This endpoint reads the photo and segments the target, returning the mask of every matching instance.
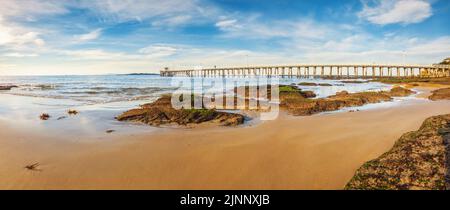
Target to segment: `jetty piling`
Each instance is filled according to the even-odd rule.
[[[274,76],[287,77],[295,77],[334,78],[369,78],[392,77],[404,78],[419,77],[423,78],[430,77],[450,77],[450,65],[442,65],[438,64],[430,65],[380,65],[374,64],[370,65],[366,64],[358,65],[330,65],[332,64],[322,65],[315,64],[313,65],[296,65],[274,66],[233,67],[225,68],[200,69],[171,70],[167,68],[159,72],[162,77],[234,77],[239,76],[243,77],[254,76],[265,76],[270,77]]]

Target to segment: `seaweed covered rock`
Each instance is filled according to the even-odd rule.
[[[306,82],[302,82],[297,85],[302,86],[333,86],[332,84],[326,83],[318,83]]]
[[[239,125],[244,123],[244,116],[239,114],[222,112],[211,109],[180,109],[180,110],[172,108],[170,95],[164,95],[153,103],[142,105],[141,108],[129,110],[116,117],[117,120],[122,121],[126,121],[139,122],[154,126],[157,126],[167,124],[176,124],[180,125],[197,124],[208,122],[215,123],[226,126],[232,126]]]
[[[339,110],[345,107],[351,107],[360,106],[371,103],[379,103],[393,100],[393,97],[407,96],[414,93],[413,91],[400,87],[396,87],[389,91],[350,93],[346,91],[337,92],[336,94],[325,98],[315,98],[316,94],[311,91],[303,91],[295,85],[279,85],[279,90],[280,108],[289,112],[290,114],[300,116],[310,115],[322,112]],[[241,93],[238,97],[243,97],[243,91],[245,90],[245,97],[248,101],[248,93],[249,87],[238,87],[243,89],[241,89],[235,88],[235,93]],[[269,87],[266,95],[260,97],[270,97],[271,93],[270,87]]]
[[[399,190],[412,189],[435,190],[441,190],[450,189],[449,168],[449,160],[448,156],[449,152],[450,130],[450,114],[427,118],[418,131],[410,132],[403,135],[395,144],[392,149],[378,158],[366,163],[360,168],[356,172],[354,176],[345,187],[347,189],[388,189]]]
[[[432,95],[428,97],[430,98],[429,99],[434,101],[439,100],[449,100],[450,98],[450,88],[442,88],[444,89],[440,89],[432,91]]]
[[[399,86],[392,88],[389,93],[390,96],[395,97],[405,97],[416,93],[416,92],[409,89],[404,88]]]
[[[341,83],[350,84],[356,84],[369,83],[369,81],[357,80],[345,80],[341,81]]]
[[[386,92],[371,92],[349,93],[346,91],[342,91],[326,98],[314,99],[308,99],[304,97],[300,96],[290,95],[290,97],[283,96],[280,93],[280,106],[291,114],[296,115],[311,115],[317,113],[329,111],[335,111],[347,107],[361,106],[370,103],[376,103],[393,100]]]
[[[280,98],[282,98],[285,96],[294,95],[298,95],[304,98],[313,98],[317,96],[313,91],[304,91],[296,86],[290,85],[279,85]]]

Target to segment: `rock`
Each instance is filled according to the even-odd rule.
[[[179,110],[172,108],[170,95],[164,95],[156,101],[152,103],[143,105],[138,109],[132,109],[116,117],[117,120],[122,121],[128,121],[139,122],[154,126],[157,126],[167,124],[176,124],[180,125],[197,124],[208,122],[211,122],[226,126],[236,126],[244,123],[244,116],[239,114],[221,112],[211,109],[183,109]]]
[[[450,98],[450,88],[442,88],[444,89],[440,89],[432,91],[432,95],[428,97],[430,98],[429,99],[434,101],[439,100],[449,100]]]
[[[50,115],[46,113],[44,113],[40,115],[40,119],[43,120],[48,120],[50,117]]]
[[[354,80],[343,80],[345,81],[341,81],[341,83],[352,84],[356,84],[367,83],[370,81],[366,81]]]
[[[391,150],[377,158],[366,163],[358,169],[354,176],[347,184],[345,189],[361,189],[365,190],[372,189],[381,189],[404,190],[412,189],[431,190],[450,190],[450,178],[448,174],[449,166],[447,166],[449,149],[450,137],[449,133],[450,127],[450,114],[427,118],[418,131],[410,132],[403,135],[395,144]]]
[[[77,115],[79,112],[76,110],[68,110],[67,114],[68,113],[70,115]]]
[[[0,85],[0,90],[11,90],[12,88],[16,88],[19,86],[13,85]]]
[[[317,95],[312,91],[300,91],[300,94],[305,98],[315,98]]]
[[[318,84],[316,83],[304,82],[298,83],[299,86],[318,86]]]
[[[301,91],[301,89],[294,85],[279,85],[279,91],[282,92],[296,92]]]
[[[312,91],[303,91],[296,86],[279,85],[280,97],[280,98],[283,97],[291,95],[291,96],[294,95],[298,96],[299,95],[305,98],[312,98],[316,97],[316,94]]]
[[[326,83],[313,83],[307,82],[303,82],[298,84],[300,86],[333,86],[333,85]]]
[[[334,86],[332,84],[326,83],[319,83],[318,86]]]
[[[345,96],[350,94],[348,92],[344,90],[345,91],[338,92],[337,91],[336,96]]]
[[[60,120],[68,118],[65,116],[60,116],[62,117],[58,117],[57,120]]]
[[[352,107],[361,106],[370,103],[378,103],[387,101],[391,101],[393,99],[385,92],[371,92],[349,93],[347,91],[343,91],[336,94],[337,95],[330,96],[326,98],[314,99],[310,99],[303,97],[300,93],[287,95],[285,94],[280,94],[280,108],[287,110],[290,114],[297,115],[311,115],[317,113],[329,111],[335,111],[341,109],[345,107]]]
[[[311,91],[303,91],[296,86],[284,85],[280,85],[279,88],[280,92],[279,96],[280,102],[280,108],[286,110],[291,114],[301,116],[314,114],[327,111],[335,111],[347,107],[356,107],[371,103],[379,103],[393,100],[392,96],[406,96],[415,92],[399,87],[394,88],[390,91],[368,92],[350,93],[346,91],[338,92],[334,95],[326,98],[312,99],[317,96]],[[270,87],[267,94],[270,98]],[[248,93],[246,93],[246,97],[248,97]],[[248,91],[248,86],[246,90]]]
[[[390,96],[393,97],[405,97],[416,93],[417,92],[401,87],[397,86],[397,87],[392,88],[389,93]]]
[[[450,85],[450,77],[446,77],[426,78],[417,77],[411,78],[401,78],[392,77],[388,78],[382,78],[371,80],[371,82],[379,82],[389,84],[408,84],[417,85],[421,86],[423,83],[426,87],[426,85],[432,84],[445,85]],[[419,83],[420,83],[422,84],[418,84]]]
[[[115,132],[115,130],[107,130],[106,133],[110,134],[111,133]]]

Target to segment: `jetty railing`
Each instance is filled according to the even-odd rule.
[[[293,77],[316,77],[359,78],[369,78],[392,77],[450,77],[450,65],[441,65],[437,64],[426,66],[428,65],[381,65],[377,64],[345,65],[340,64],[334,65],[329,64],[323,65],[308,64],[306,65],[289,65],[267,66],[232,67],[222,68],[191,69],[179,70],[171,70],[167,69],[160,71],[160,75],[164,77],[173,77],[177,76],[190,77],[207,77],[246,76],[270,76]]]

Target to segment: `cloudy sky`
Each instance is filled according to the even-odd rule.
[[[431,64],[450,56],[450,1],[445,0],[243,0],[86,0],[0,0],[0,75],[75,74],[92,74],[146,72],[157,72],[164,67],[179,68],[222,66],[242,66],[260,64],[352,63],[388,63]]]

